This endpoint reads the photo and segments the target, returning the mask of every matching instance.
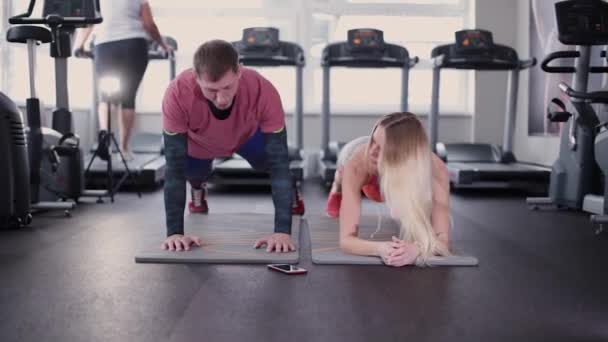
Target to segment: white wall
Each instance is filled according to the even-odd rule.
[[[476,27],[487,29],[493,32],[495,42],[513,46],[518,52],[521,58],[529,58],[529,13],[529,0],[476,0],[475,8],[476,22]],[[507,84],[507,73],[485,72],[476,72],[476,87],[474,127],[474,140],[502,143]],[[514,153],[519,160],[546,165],[551,165],[556,158],[559,148],[558,137],[528,137],[528,99],[529,79],[527,71],[522,71],[520,76],[516,123],[516,129],[514,139]],[[545,56],[534,56],[540,61]]]
[[[542,137],[528,136],[528,96],[521,96],[518,106],[518,115],[520,119],[517,123],[515,135],[515,150],[516,154],[519,159],[533,162],[545,165],[551,165],[557,157],[559,149],[559,137]],[[523,55],[528,55],[529,51],[529,17],[530,13],[529,6],[529,0],[517,0],[517,17],[515,22],[518,28],[517,33],[517,42],[516,49]],[[520,94],[527,94],[529,87],[528,74],[524,72],[520,78]],[[540,64],[544,56],[535,56]]]
[[[507,72],[476,71],[475,76],[475,102],[473,140],[477,142],[486,142],[498,144],[502,144],[507,85]],[[512,1],[490,0],[476,0],[475,13],[476,28],[490,30],[493,34],[494,42],[506,45],[513,46],[516,38],[516,29],[513,24],[516,12]]]

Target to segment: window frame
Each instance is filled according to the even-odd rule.
[[[159,18],[196,18],[202,21],[206,17],[237,17],[242,16],[271,18],[279,18],[293,22],[294,41],[301,45],[305,52],[306,66],[303,73],[304,91],[304,113],[315,115],[319,113],[321,99],[315,99],[315,88],[322,86],[315,81],[315,72],[320,69],[320,57],[312,57],[311,48],[316,44],[311,28],[315,21],[316,16],[327,16],[329,25],[328,33],[336,29],[337,21],[330,19],[344,15],[355,15],[359,16],[372,15],[410,17],[428,16],[437,17],[462,17],[464,27],[471,27],[474,22],[473,7],[473,0],[459,0],[453,4],[439,2],[435,4],[421,3],[353,3],[348,0],[294,0],[284,1],[263,0],[262,7],[246,8],[209,8],[202,11],[200,7],[185,6],[181,7],[170,7],[159,2],[152,4],[153,14]],[[469,72],[468,76],[463,77],[464,103],[463,110],[455,110],[451,108],[442,108],[442,115],[459,114],[472,115],[474,103],[475,83],[474,72]],[[374,114],[396,109],[394,105],[380,106],[355,106],[351,108],[332,103],[333,115]],[[0,88],[10,94],[10,79],[16,76],[11,68],[3,68],[0,72]],[[12,46],[2,40],[0,44],[1,62],[5,66],[11,63]],[[3,2],[2,22],[0,28],[5,33],[9,15],[13,9],[15,0]],[[421,59],[414,70],[432,72],[432,63],[428,56],[417,56]],[[425,116],[431,104],[429,99],[428,104],[409,105],[411,110]],[[191,60],[190,50],[179,49],[175,57],[182,60],[182,68],[177,70],[178,73],[183,70],[183,60]],[[138,107],[148,109],[144,102],[148,100],[140,91],[138,98]],[[49,58],[46,49],[38,49],[38,59]],[[89,103],[73,103],[72,108],[90,108]],[[160,108],[154,112],[144,110],[141,114],[160,114]],[[447,42],[436,42],[416,41],[416,43],[442,44]],[[154,84],[145,84],[145,79],[141,86],[142,91]],[[285,112],[292,113],[294,108],[290,106]],[[171,34],[170,29],[166,29],[167,34]],[[54,107],[54,102],[48,104]]]
[[[440,17],[453,17],[458,16],[463,19],[463,28],[472,27],[474,17],[472,11],[473,7],[472,0],[460,0],[455,4],[380,3],[351,3],[347,0],[314,0],[311,7],[312,11],[307,17],[309,21],[307,27],[311,27],[314,15],[328,16],[351,15],[361,16],[370,15],[380,16],[415,17],[425,16]],[[449,108],[442,109],[441,115],[468,116],[473,115],[475,86],[474,72],[465,70],[466,74],[463,78],[464,83],[463,108]],[[375,106],[377,105],[350,107],[331,103],[332,115],[374,115],[398,109],[400,105]],[[304,47],[306,52],[307,65],[313,66],[306,71],[304,79],[314,86],[322,86],[314,82],[314,73],[316,68],[320,68],[321,58],[311,56],[310,50],[312,39],[306,40],[310,45]],[[432,73],[433,63],[429,56],[419,56],[419,63],[413,68],[418,71],[422,70]],[[314,108],[314,112],[318,112],[320,99],[313,99],[314,88],[305,87],[305,89],[313,89],[312,94],[305,94],[304,104],[306,108]],[[430,100],[423,105],[413,105],[410,100],[409,110],[426,116],[430,108]],[[424,42],[436,45],[449,43],[444,41]],[[332,31],[336,28],[334,23]],[[410,88],[411,86],[411,74],[410,76]]]

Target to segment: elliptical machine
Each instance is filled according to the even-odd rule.
[[[22,189],[29,189],[29,167],[27,145],[24,130],[22,116],[17,107],[7,96],[0,92],[0,189],[4,189],[0,193],[0,227],[17,227],[29,224],[31,222],[30,205],[30,192]]]
[[[608,45],[608,24],[602,19],[608,17],[608,3],[600,0],[567,0],[555,4],[557,24],[560,42],[566,45],[577,45],[577,51],[562,51],[554,52],[547,56],[542,64],[542,70],[551,73],[574,73],[574,88],[563,82],[558,87],[567,97],[574,110],[570,112],[566,110],[566,105],[558,98],[553,99],[549,106],[547,116],[552,122],[564,122],[560,143],[559,155],[552,167],[549,196],[545,198],[528,198],[527,203],[533,209],[549,208],[582,210],[594,214],[591,221],[597,225],[596,233],[602,232],[608,220],[608,207],[606,181],[603,195],[600,187],[603,171],[604,177],[608,177],[608,135],[606,131],[608,121],[600,126],[600,118],[591,104],[608,104],[608,91],[587,92],[589,73],[608,73],[608,66],[589,66],[593,45]],[[566,67],[548,66],[553,60],[576,58],[575,67]],[[602,51],[601,56],[606,58],[606,51]]]

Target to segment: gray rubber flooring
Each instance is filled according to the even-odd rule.
[[[300,266],[310,270],[307,275],[289,276],[267,270],[264,265],[225,265],[135,264],[134,257],[139,240],[150,230],[164,229],[162,190],[139,199],[133,194],[119,194],[114,204],[81,204],[69,220],[53,213],[35,217],[34,225],[23,230],[0,232],[0,341],[367,341],[608,341],[608,272],[608,239],[594,236],[585,215],[573,213],[541,213],[528,211],[522,194],[503,194],[496,198],[487,193],[452,195],[453,238],[469,242],[466,251],[480,259],[479,267],[421,269],[368,266],[332,266],[311,264],[307,226],[301,232]],[[229,194],[213,193],[210,198],[211,213],[227,213],[243,211],[273,212],[269,193],[233,192]],[[325,194],[317,183],[305,183],[307,215],[321,214],[325,204]]]

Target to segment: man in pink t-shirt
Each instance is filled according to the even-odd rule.
[[[246,159],[253,168],[270,172],[273,202],[275,207],[275,221],[274,234],[255,242],[255,248],[267,245],[267,251],[287,252],[296,249],[290,239],[293,191],[289,165],[284,113],[280,97],[274,86],[255,71],[239,65],[238,53],[230,43],[214,39],[200,46],[194,55],[194,68],[182,72],[167,88],[163,101],[163,124],[167,167],[164,192],[167,232],[167,237],[162,246],[168,250],[189,250],[191,245],[201,246],[201,238],[184,234],[183,214],[186,200],[186,180],[191,184],[191,200],[188,206],[191,212],[207,213],[208,209],[206,198],[206,181],[211,175],[213,158],[229,157],[236,153]]]

